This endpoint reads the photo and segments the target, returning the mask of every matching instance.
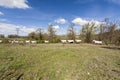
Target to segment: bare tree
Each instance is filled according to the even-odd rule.
[[[75,42],[76,33],[75,35],[74,24],[70,24],[67,35],[68,39],[74,40]]]
[[[93,21],[92,23],[88,23],[82,26],[82,35],[86,36],[85,37],[85,42],[90,43],[91,43],[93,35],[94,34],[96,29],[95,24]]]
[[[118,46],[120,45],[120,29],[118,29],[114,31],[114,44]]]
[[[36,31],[36,39],[41,40],[43,40],[43,32],[41,28],[38,28]]]
[[[5,38],[4,34],[0,34],[0,38]]]
[[[54,25],[49,25],[48,30],[49,40],[51,41],[55,39],[56,37],[56,32],[53,26]]]
[[[98,29],[99,33],[98,34],[98,40],[103,40],[107,37],[103,34],[107,31],[107,28],[105,24],[100,24],[99,28]]]
[[[34,33],[36,32],[32,32],[28,34],[28,38],[31,39],[35,39],[36,34]]]
[[[120,36],[118,35],[120,35],[120,31],[119,28],[117,28],[119,25],[119,21],[110,21],[108,18],[104,20],[105,24],[100,26],[99,29],[98,39],[103,41],[106,42],[104,43],[108,45],[109,44],[119,44],[120,40],[120,38],[119,40]]]
[[[49,35],[46,33],[43,34],[43,39],[45,40],[49,40]]]

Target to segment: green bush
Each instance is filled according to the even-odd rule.
[[[59,43],[61,40],[58,38],[56,38],[52,40],[51,39],[50,43]]]
[[[120,46],[120,37],[118,37],[115,42],[115,45]]]
[[[2,41],[2,43],[9,43],[9,39],[7,38],[3,38]]]
[[[37,43],[44,43],[44,40],[37,40]]]

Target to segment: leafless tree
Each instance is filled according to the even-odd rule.
[[[93,21],[92,23],[88,23],[82,26],[82,35],[86,36],[85,37],[85,42],[90,43],[91,43],[93,35],[94,34],[96,30],[95,23]]]
[[[53,26],[54,25],[49,25],[48,30],[49,40],[51,41],[55,39],[56,37],[56,32]]]
[[[67,34],[68,39],[70,39],[75,41],[76,33],[75,35],[74,24],[70,24]]]

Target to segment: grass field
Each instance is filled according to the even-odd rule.
[[[116,49],[111,49],[103,48],[99,45],[85,44],[67,44],[63,46],[62,44],[39,44],[35,46],[33,45],[26,45],[24,46],[20,45],[0,44],[0,80],[120,80],[120,50]]]

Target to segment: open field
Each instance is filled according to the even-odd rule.
[[[45,80],[120,80],[120,50],[118,49],[112,49],[102,48],[101,45],[83,44],[67,44],[63,46],[62,44],[39,44],[35,46],[33,45],[26,45],[24,46],[20,45],[0,44],[0,80]]]

